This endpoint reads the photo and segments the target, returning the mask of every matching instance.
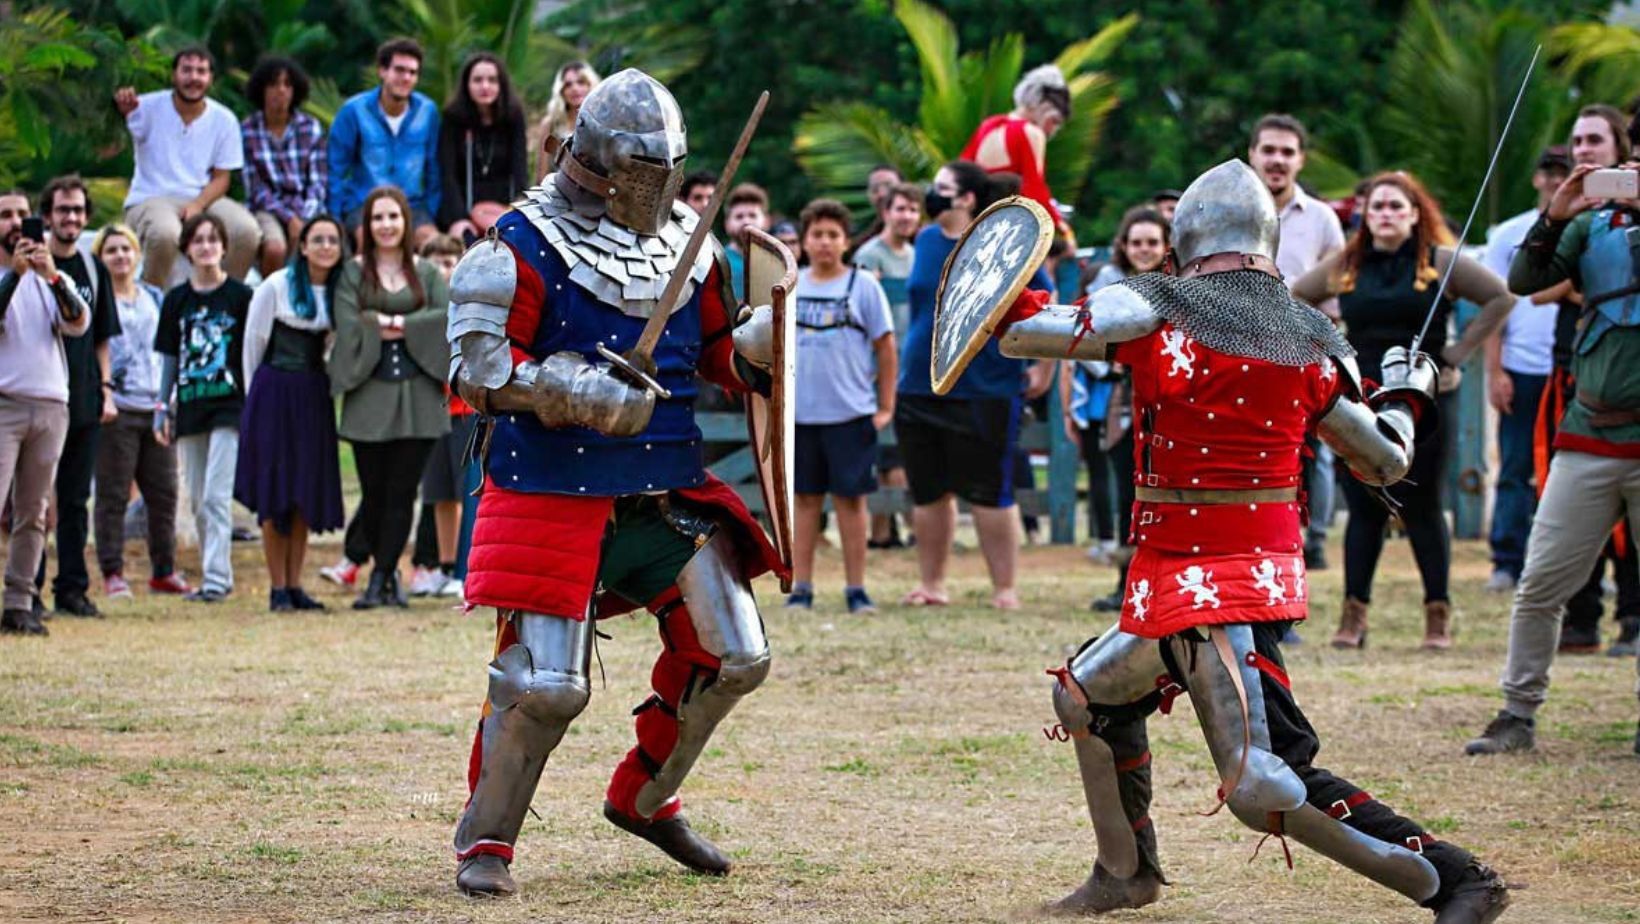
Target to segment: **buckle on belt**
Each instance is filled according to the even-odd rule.
[[[1144,484],[1148,487],[1156,487],[1159,483],[1159,475],[1152,473],[1146,473],[1144,476]]]
[[[1422,836],[1409,836],[1405,841],[1407,849],[1421,855],[1424,853],[1424,840]]]
[[[1342,821],[1352,816],[1353,812],[1344,799],[1338,799],[1328,808],[1328,814],[1336,820]],[[1421,841],[1418,850],[1421,852]],[[1416,838],[1409,838],[1409,840],[1416,840]]]
[[[1140,518],[1139,525],[1143,526],[1150,525],[1156,521],[1155,512],[1147,509],[1141,513]]]

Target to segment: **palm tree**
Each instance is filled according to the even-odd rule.
[[[826,194],[862,210],[866,205],[860,181],[874,165],[890,164],[907,177],[928,177],[943,163],[958,157],[976,126],[987,116],[1013,109],[1012,90],[1023,72],[1024,38],[1018,33],[995,37],[984,52],[960,53],[956,28],[944,13],[920,0],[895,0],[894,14],[912,41],[920,63],[922,89],[917,122],[911,126],[900,122],[881,107],[862,102],[831,102],[816,106],[798,120],[794,149],[801,167]],[[1114,83],[1108,76],[1090,69],[1105,61],[1140,20],[1132,13],[1105,26],[1099,32],[1064,49],[1054,61],[1066,75],[1072,98],[1072,114],[1061,131],[1049,142],[1046,158],[1047,182],[1061,201],[1074,202],[1085,182],[1104,120],[1117,101]]]
[[[1569,80],[1541,59],[1522,100],[1515,122],[1500,156],[1494,180],[1483,193],[1479,187],[1535,48],[1548,33],[1547,23],[1515,7],[1499,11],[1475,4],[1444,4],[1439,10],[1428,0],[1416,0],[1408,8],[1388,69],[1388,100],[1381,117],[1389,164],[1415,172],[1453,217],[1465,215],[1479,193],[1483,196],[1472,236],[1478,237],[1487,227],[1530,205],[1533,194],[1526,182],[1542,149],[1561,137],[1567,119],[1575,107]]]
[[[1640,32],[1631,26],[1611,23],[1590,22],[1560,25],[1551,31],[1546,50],[1561,60],[1562,71],[1578,80],[1583,98],[1591,102],[1608,102],[1627,110],[1640,93]]]

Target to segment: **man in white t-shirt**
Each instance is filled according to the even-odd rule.
[[[122,87],[113,95],[116,106],[125,119],[134,144],[135,172],[125,204],[125,220],[141,238],[144,281],[167,289],[187,274],[177,263],[182,223],[198,212],[207,211],[221,219],[229,237],[223,266],[230,276],[241,280],[253,264],[261,242],[261,231],[250,212],[227,196],[233,172],[243,168],[243,145],[239,121],[227,107],[207,97],[215,75],[212,55],[204,47],[190,46],[176,53],[172,67],[172,88],[138,95],[132,87]]]
[[[1489,401],[1499,414],[1497,437],[1500,463],[1495,492],[1490,541],[1493,574],[1486,587],[1500,594],[1514,589],[1524,567],[1526,545],[1537,501],[1534,479],[1534,429],[1540,401],[1553,366],[1558,290],[1550,290],[1519,298],[1502,331],[1486,341],[1485,362]],[[1525,236],[1571,168],[1570,156],[1562,145],[1546,150],[1539,159],[1531,181],[1538,195],[1536,207],[1497,225],[1489,235],[1483,263],[1503,279]]]
[[[1307,194],[1296,181],[1305,164],[1308,135],[1302,123],[1290,115],[1275,113],[1264,115],[1253,128],[1248,155],[1249,163],[1259,174],[1274,199],[1279,213],[1280,243],[1276,258],[1277,267],[1289,285],[1333,252],[1344,247],[1344,237],[1340,221],[1329,205]],[[1304,555],[1307,570],[1321,570],[1327,566],[1324,552],[1327,530],[1331,518],[1335,488],[1331,451],[1318,441],[1312,441],[1313,461],[1307,461],[1304,474],[1308,494],[1309,512]],[[1330,299],[1318,307],[1331,318],[1338,318],[1337,300]],[[1298,637],[1290,629],[1285,643],[1297,643]]]

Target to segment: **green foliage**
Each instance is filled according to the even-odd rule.
[[[1456,222],[1471,208],[1535,48],[1548,32],[1544,21],[1516,8],[1495,13],[1477,6],[1447,5],[1438,10],[1427,0],[1415,0],[1408,10],[1388,67],[1389,105],[1383,110],[1381,123],[1392,150],[1400,152],[1397,165],[1418,175]],[[1559,137],[1575,106],[1568,82],[1540,60],[1499,158],[1496,177],[1484,193],[1472,235],[1481,240],[1487,227],[1529,206],[1535,194],[1526,182],[1542,149]]]
[[[823,192],[862,210],[866,205],[861,181],[875,163],[893,164],[906,177],[927,178],[942,163],[959,157],[977,126],[985,117],[1014,109],[1012,93],[1025,68],[1025,39],[1016,31],[993,37],[984,52],[960,53],[957,27],[951,18],[921,0],[895,0],[894,12],[917,54],[921,84],[917,122],[913,125],[895,123],[885,110],[865,104],[822,104],[800,118],[793,146],[798,161]],[[1054,60],[1067,77],[1072,99],[1072,115],[1047,148],[1046,169],[1049,186],[1061,200],[1073,201],[1083,186],[1096,151],[1102,125],[1116,103],[1116,83],[1109,76],[1087,70],[1104,63],[1140,20],[1132,13],[1062,50]]]

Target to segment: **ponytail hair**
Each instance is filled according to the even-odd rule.
[[[1019,193],[1022,181],[1019,175],[1009,172],[990,173],[972,160],[956,160],[945,165],[955,179],[959,194],[972,193],[975,197],[974,214],[978,214],[999,200]]]

